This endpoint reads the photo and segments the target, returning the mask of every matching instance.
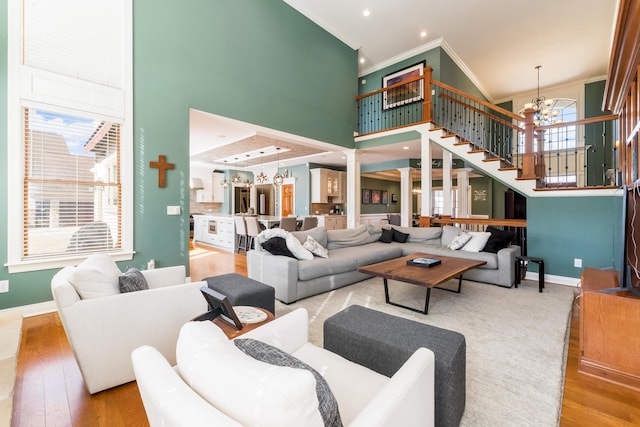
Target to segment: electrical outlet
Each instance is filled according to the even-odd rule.
[[[574,267],[578,268],[582,268],[582,259],[575,258],[574,261]]]
[[[9,292],[9,281],[7,280],[3,280],[1,281],[0,282],[0,293],[4,293]]]

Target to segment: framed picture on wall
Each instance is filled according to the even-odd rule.
[[[382,198],[381,203],[386,205],[387,203],[388,205],[388,191],[382,191]]]
[[[383,92],[383,108],[384,110],[405,105],[422,100],[424,97],[424,80],[416,80]],[[406,81],[424,75],[425,62],[424,61],[393,73],[384,76],[382,80],[382,87],[385,88],[393,85],[402,83]]]
[[[362,204],[369,204],[371,201],[371,190],[367,189],[363,189],[365,190],[362,190]]]
[[[381,191],[379,190],[371,190],[371,203],[374,204],[380,204],[381,202]]]
[[[397,203],[398,199],[397,200],[397,195],[392,193],[391,196],[391,202],[393,203]]]

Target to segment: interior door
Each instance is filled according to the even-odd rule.
[[[281,198],[282,202],[281,207],[281,216],[284,217],[294,214],[294,184],[283,184],[281,187]]]

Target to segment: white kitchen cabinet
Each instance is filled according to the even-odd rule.
[[[196,191],[196,200],[200,203],[224,203],[224,193],[225,189],[219,184],[224,178],[224,173],[218,172],[210,172],[210,170],[198,169],[192,168],[191,172],[192,178],[200,178],[203,184],[203,188]]]
[[[212,201],[216,203],[224,203],[225,189],[220,183],[225,179],[225,174],[221,172],[212,172]]]
[[[194,241],[228,250],[233,251],[235,247],[235,230],[234,221],[232,217],[206,215],[194,215]]]

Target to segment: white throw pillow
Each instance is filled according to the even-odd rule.
[[[472,236],[470,241],[465,244],[463,248],[465,251],[474,252],[480,252],[485,246],[487,242],[491,235],[491,232],[468,232]]]
[[[454,238],[447,246],[450,249],[454,250],[458,250],[465,246],[471,239],[472,237],[470,234],[463,232],[462,233]]]
[[[82,299],[94,298],[115,295],[119,294],[119,278],[122,273],[109,255],[103,254],[93,254],[77,266],[74,271],[69,274],[69,281],[76,290]]]
[[[307,239],[303,245],[303,247],[315,255],[324,258],[328,258],[328,249],[324,247],[318,242],[310,235],[308,234]]]
[[[303,247],[302,243],[291,233],[287,233],[287,236],[285,237],[286,245],[289,250],[297,259],[302,260],[310,260],[314,258],[314,255],[309,251]]]
[[[176,349],[177,365],[181,376],[197,393],[214,406],[243,425],[259,425],[264,427],[324,426],[318,406],[315,377],[308,370],[271,365],[257,360],[245,354],[232,343],[219,328],[211,322],[188,322],[181,329]]]

